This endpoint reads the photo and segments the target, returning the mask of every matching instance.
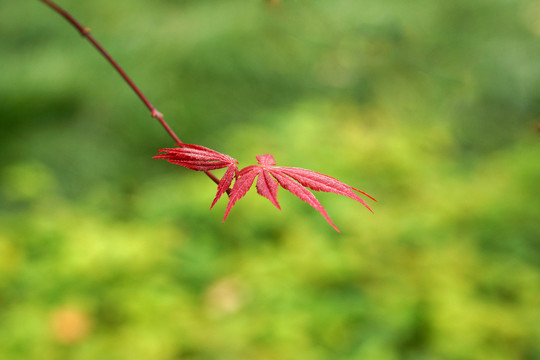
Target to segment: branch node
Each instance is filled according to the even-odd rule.
[[[154,118],[161,119],[163,119],[163,114],[156,109],[153,109],[151,112],[151,116]]]

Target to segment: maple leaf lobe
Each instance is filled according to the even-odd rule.
[[[256,157],[258,164],[262,165],[263,166],[272,166],[276,165],[276,162],[274,158],[271,154],[265,154],[263,155],[257,155]]]

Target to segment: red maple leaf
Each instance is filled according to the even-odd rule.
[[[259,194],[267,198],[279,209],[280,208],[277,198],[278,185],[289,191],[313,207],[320,212],[334,229],[339,232],[339,230],[333,223],[326,212],[324,208],[313,194],[308,188],[316,191],[331,192],[347,196],[362,203],[367,208],[373,212],[371,208],[353,191],[356,191],[376,201],[373,197],[357,189],[343,183],[336,179],[329,176],[306,169],[291,167],[281,167],[277,166],[273,156],[269,154],[256,156],[259,165],[254,165],[244,168],[238,172],[237,179],[230,193],[230,197],[223,220],[224,222],[231,209],[239,199],[243,197],[251,187],[256,177],[258,176],[256,187]]]
[[[160,149],[157,155],[152,158],[157,159],[165,159],[170,163],[182,166],[192,170],[201,171],[208,171],[227,167],[226,171],[219,183],[216,195],[212,203],[211,209],[219,199],[229,188],[233,180],[237,175],[238,170],[237,165],[239,161],[229,156],[208,148],[202,146],[190,144],[179,143],[179,148],[168,148]]]

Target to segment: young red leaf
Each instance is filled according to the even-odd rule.
[[[192,170],[201,171],[208,171],[227,167],[227,170],[218,184],[217,192],[211,206],[211,209],[219,199],[229,188],[238,171],[237,165],[238,161],[229,156],[199,145],[187,144],[182,143],[176,148],[167,148],[159,150],[159,154],[153,157],[155,159],[165,159],[170,163],[182,166]]]
[[[361,193],[374,200],[372,197],[357,189],[343,183],[336,179],[329,176],[306,169],[289,167],[278,167],[272,155],[266,154],[257,156],[258,166],[250,166],[243,169],[239,172],[238,178],[231,191],[229,203],[227,207],[223,221],[226,219],[231,209],[239,199],[243,197],[252,185],[258,175],[257,186],[257,192],[261,195],[267,198],[279,209],[280,208],[277,198],[278,185],[289,191],[313,207],[320,212],[334,229],[339,232],[339,230],[333,223],[326,212],[324,208],[316,198],[307,188],[317,191],[330,192],[347,196],[362,203],[367,208],[372,211],[370,207],[354,191]]]
[[[222,154],[216,151],[202,146],[190,144],[177,144],[181,147],[160,149],[157,155],[152,158],[157,159],[165,159],[171,163],[182,166],[192,170],[201,171],[208,171],[237,165],[237,160],[224,154]]]

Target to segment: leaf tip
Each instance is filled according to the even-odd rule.
[[[261,155],[257,155],[256,157],[258,164],[265,166],[272,166],[276,165],[276,162],[273,156],[272,155],[267,153],[268,154]]]

